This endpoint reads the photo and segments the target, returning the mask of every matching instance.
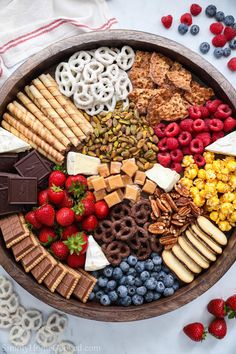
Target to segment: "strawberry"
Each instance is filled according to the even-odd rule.
[[[53,226],[55,217],[55,211],[53,207],[49,204],[45,204],[41,206],[35,211],[35,214],[37,221],[44,225],[49,226]]]
[[[75,215],[75,221],[80,222],[84,219],[84,213],[85,209],[83,204],[81,203],[79,203],[73,207],[72,210],[74,211]]]
[[[161,19],[161,21],[163,25],[166,29],[169,29],[171,26],[173,21],[173,17],[170,15],[166,15],[168,16],[163,16]]]
[[[34,210],[30,211],[25,215],[25,220],[27,223],[28,224],[32,227],[36,229],[40,229],[42,226],[42,224],[37,220],[36,215]]]
[[[207,306],[208,312],[209,312],[215,316],[215,317],[220,318],[224,318],[226,315],[226,310],[225,301],[222,299],[214,299],[210,301]]]
[[[84,214],[82,215],[87,216],[88,216],[94,213],[95,211],[94,201],[88,199],[84,199],[80,202],[83,204],[84,208]]]
[[[45,246],[49,246],[57,237],[56,233],[55,232],[52,228],[46,227],[45,227],[41,229],[39,233],[39,237],[38,237],[41,244],[43,244]]]
[[[107,204],[104,200],[102,200],[97,202],[96,202],[94,206],[95,208],[95,214],[98,218],[99,219],[103,219],[107,217],[109,213],[109,208]]]
[[[76,234],[80,231],[79,230],[76,225],[72,224],[72,225],[65,227],[62,232],[61,235],[62,240],[67,240],[71,235]]]
[[[81,175],[76,175],[74,176],[69,176],[66,181],[65,184],[65,186],[69,193],[71,193],[74,197],[79,198],[84,195],[86,190],[87,190],[87,181],[85,177]]]
[[[73,224],[75,218],[75,214],[73,210],[69,208],[65,207],[64,207],[57,211],[56,215],[56,219],[59,225],[64,226],[69,226]]]
[[[88,240],[87,235],[83,232],[79,232],[76,234],[74,234],[71,236],[65,241],[64,242],[67,247],[68,247],[70,254],[76,253],[77,254],[82,254],[86,252],[88,245]]]
[[[49,188],[48,193],[48,198],[50,202],[56,205],[60,204],[64,198],[64,192],[61,188],[54,185],[53,185]]]
[[[83,254],[78,254],[80,255],[74,254],[70,254],[67,258],[67,264],[72,268],[83,268],[85,264],[85,261],[86,257],[85,253]]]
[[[186,325],[183,329],[184,333],[192,340],[198,342],[199,342],[205,339],[206,337],[206,332],[202,323],[197,322]]]
[[[95,198],[94,194],[90,191],[87,191],[85,194],[84,198],[82,199],[87,199],[92,201],[95,202]]]
[[[208,327],[208,332],[212,335],[218,339],[222,339],[226,336],[227,332],[227,327],[226,323],[224,319],[214,319],[210,324]]]
[[[67,257],[69,253],[69,250],[65,243],[61,241],[57,241],[52,243],[50,249],[53,255],[60,260],[65,260]]]
[[[38,204],[40,205],[47,204],[48,202],[48,189],[47,189],[40,191],[38,194]]]
[[[61,202],[61,203],[57,206],[61,208],[64,207],[72,208],[74,204],[74,202],[73,198],[69,196],[68,192],[65,190],[64,189],[64,194],[63,198]]]
[[[92,230],[96,229],[97,225],[98,225],[98,221],[95,215],[90,215],[84,219],[82,223],[82,226],[83,230],[88,231],[94,231]]]
[[[234,295],[233,295],[226,300],[226,305],[228,316],[229,319],[236,318],[236,294]]]
[[[49,177],[49,186],[54,186],[52,185],[59,187],[63,187],[66,181],[66,175],[62,171],[56,170],[51,173]]]

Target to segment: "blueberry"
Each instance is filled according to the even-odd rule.
[[[130,306],[132,301],[131,297],[130,296],[126,296],[126,297],[119,299],[119,305],[124,306]]]
[[[96,283],[93,289],[93,293],[94,291],[95,293],[99,291],[100,289],[99,285],[97,284],[99,283]]]
[[[174,283],[174,279],[172,275],[171,274],[167,274],[163,281],[163,282],[166,288],[167,287],[172,287]]]
[[[232,49],[236,49],[236,39],[232,39],[229,43],[229,47]]]
[[[147,280],[146,280],[144,285],[145,285],[148,290],[154,290],[156,288],[157,284],[157,280],[155,278],[151,277]]]
[[[142,296],[137,294],[136,294],[132,297],[132,301],[135,306],[142,305],[144,300]]]
[[[192,25],[190,29],[190,33],[193,35],[197,35],[199,33],[200,29],[201,28],[197,25]]]
[[[170,271],[169,268],[164,265],[162,265],[162,271],[166,273],[167,275]]]
[[[120,269],[125,273],[127,273],[130,267],[128,263],[124,261],[123,260],[120,264]]]
[[[153,299],[154,301],[159,299],[161,296],[161,294],[157,292],[156,291],[153,295]]]
[[[236,23],[234,23],[231,27],[236,30]]]
[[[154,293],[152,291],[148,291],[145,295],[144,298],[146,302],[152,302],[154,297]]]
[[[155,289],[157,293],[158,292],[159,293],[163,293],[165,289],[165,286],[163,282],[162,281],[158,281]]]
[[[138,287],[142,285],[142,280],[140,278],[136,277],[135,280],[135,286]]]
[[[116,280],[121,279],[123,275],[123,274],[122,270],[118,267],[115,267],[113,271],[113,278]]]
[[[127,287],[123,285],[120,285],[117,289],[117,293],[119,297],[123,298],[127,296],[128,292]]]
[[[116,281],[114,280],[109,280],[106,286],[106,290],[109,291],[111,291],[115,289],[117,285]]]
[[[140,275],[140,279],[144,282],[151,277],[150,276],[150,275],[148,271],[143,271]]]
[[[105,277],[102,276],[98,278],[98,283],[99,287],[103,288],[106,287],[107,283],[108,283],[108,279]]]
[[[153,270],[154,266],[154,264],[152,260],[150,259],[149,259],[145,261],[145,269],[149,271]]]
[[[153,271],[158,272],[162,271],[161,270],[161,265],[154,265]]]
[[[152,277],[156,279],[158,278],[159,274],[158,272],[152,272],[150,273],[151,277]]]
[[[137,294],[143,296],[146,294],[147,290],[145,286],[141,286],[137,288],[136,291]]]
[[[127,274],[128,275],[133,275],[135,277],[137,274],[136,270],[134,269],[136,268],[130,268]]]
[[[136,256],[130,255],[127,260],[128,264],[131,266],[135,266],[135,264],[136,264],[138,260]]]
[[[159,255],[155,255],[152,260],[154,264],[155,267],[155,265],[158,266],[162,264],[162,259]]]
[[[91,301],[94,300],[95,296],[95,293],[93,292],[91,292],[89,296],[89,300]]]
[[[116,302],[118,298],[117,292],[115,291],[111,291],[108,293],[109,299],[110,297],[111,302]]]
[[[92,271],[91,274],[93,277],[98,278],[99,276],[99,272],[97,271]]]
[[[210,5],[206,8],[205,12],[208,17],[214,17],[216,15],[217,9],[215,5]]]
[[[144,271],[145,267],[145,262],[139,261],[138,261],[135,266],[135,270],[139,273],[142,273],[140,272]]]
[[[178,280],[175,280],[173,286],[173,288],[175,291],[178,290],[180,285],[179,284]]]
[[[106,295],[102,295],[100,299],[100,303],[105,306],[109,306],[111,303],[111,301],[108,295],[104,294]]]
[[[164,277],[165,279],[166,273],[163,271],[164,270],[160,271],[158,276],[158,280],[163,281]]]
[[[95,294],[97,295],[95,295],[97,300],[101,300],[99,299],[105,294],[104,291],[100,290]]]
[[[127,276],[122,276],[122,277],[119,281],[119,285],[125,285],[127,282]]]
[[[135,283],[135,277],[132,275],[128,275],[127,278],[127,284],[130,285],[134,285]]]
[[[213,53],[216,59],[217,58],[218,59],[222,57],[224,52],[222,48],[215,48]]]
[[[136,293],[136,287],[134,286],[128,285],[127,290],[128,288],[128,293],[131,297],[132,296]]]
[[[173,287],[169,287],[165,289],[163,293],[164,296],[166,297],[170,296],[174,294],[174,290]]]
[[[152,252],[151,254],[151,258],[153,258],[157,256],[159,256],[157,252]]]
[[[104,268],[103,273],[105,276],[105,277],[110,278],[112,276],[113,272],[113,267],[112,266],[108,266]]]
[[[224,20],[225,21],[223,21],[226,26],[230,26],[234,24],[235,20],[235,18],[231,15],[227,15]]]
[[[199,48],[202,54],[207,54],[209,52],[210,48],[210,47],[209,43],[205,42],[201,43]]]
[[[223,49],[223,56],[225,57],[229,57],[231,54],[231,49],[228,47],[227,47]],[[235,43],[236,45],[236,40]]]
[[[222,11],[218,11],[217,13],[216,11],[215,18],[218,22],[222,22],[225,18],[225,15]]]
[[[185,24],[181,24],[183,23],[179,24],[178,28],[178,32],[182,35],[186,34],[188,31],[188,26]]]

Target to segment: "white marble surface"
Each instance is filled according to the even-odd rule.
[[[236,265],[234,265],[217,284],[196,300],[173,312],[157,318],[131,323],[102,323],[69,316],[69,326],[63,338],[75,342],[78,347],[78,353],[83,353],[122,354],[145,354],[149,353],[172,354],[183,354],[187,353],[198,354],[206,353],[211,354],[235,354],[235,334],[236,324],[234,320],[229,322],[228,335],[224,340],[218,341],[210,337],[201,344],[195,344],[189,341],[182,333],[182,327],[187,323],[195,321],[203,321],[206,325],[212,317],[206,312],[206,305],[211,298],[218,297],[227,297],[236,291]],[[160,17],[165,14],[174,14],[176,24],[180,15],[187,11],[192,1],[182,0],[108,0],[112,12],[119,20],[121,28],[137,29],[162,35],[178,41],[194,50],[198,51],[199,44],[204,40],[210,41],[210,35],[208,31],[210,20],[203,16],[196,18],[195,22],[201,25],[201,32],[198,37],[193,37],[188,34],[183,37],[178,34],[176,27],[168,31],[160,26]],[[9,346],[8,337],[8,332],[0,330],[0,354],[5,353],[53,353],[49,350],[44,350],[38,347],[29,347],[19,350]],[[46,317],[53,309],[30,295],[15,282],[15,288],[20,296],[22,304],[27,307],[34,307],[40,309]],[[226,66],[227,59],[217,60],[210,53],[205,57],[222,72],[232,83],[236,86],[236,73],[230,73]],[[214,0],[214,4],[218,5],[218,8],[228,14],[233,14],[236,18],[236,5],[235,0]],[[204,6],[211,3],[205,0],[195,1]],[[2,268],[0,274],[6,274]],[[31,345],[35,344],[32,340]]]

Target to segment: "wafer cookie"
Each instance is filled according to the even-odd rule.
[[[24,268],[25,272],[29,272],[46,257],[47,253],[47,252],[41,245],[37,244],[26,256],[22,258],[21,262]]]
[[[45,258],[44,258],[31,270],[31,274],[32,274],[39,284],[41,284],[43,281],[57,264],[57,261],[48,253]]]

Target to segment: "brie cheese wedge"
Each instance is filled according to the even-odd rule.
[[[86,175],[97,175],[98,173],[98,167],[101,163],[100,159],[95,157],[93,157],[79,153],[70,151],[67,156],[67,171],[69,175],[83,174]]]
[[[226,155],[236,156],[236,131],[233,132],[219,139],[206,147],[205,149],[208,151],[215,153]]]
[[[170,192],[173,188],[180,178],[180,174],[179,174],[175,171],[168,168],[164,167],[160,164],[157,163],[150,169],[146,171],[146,176],[155,183],[166,192]]]
[[[0,153],[4,153],[9,152],[16,153],[23,152],[27,150],[31,149],[31,146],[22,140],[6,130],[0,127]]]
[[[101,248],[98,244],[94,239],[92,235],[91,234],[88,238],[88,246],[86,254],[85,269],[87,271],[92,271],[99,270],[104,268],[108,265],[110,264],[103,252]]]

